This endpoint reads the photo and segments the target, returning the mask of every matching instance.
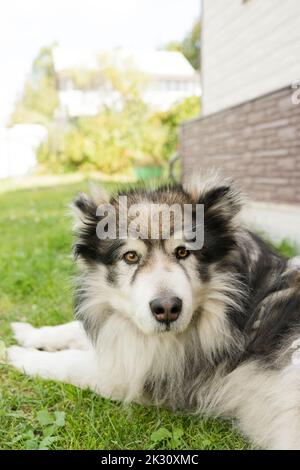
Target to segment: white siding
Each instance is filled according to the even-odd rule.
[[[287,86],[300,79],[300,0],[249,0],[245,3],[241,0],[203,0],[202,9],[202,68],[203,114],[206,115]]]

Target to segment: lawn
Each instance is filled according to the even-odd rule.
[[[250,447],[233,429],[230,423],[178,415],[167,411],[133,405],[127,406],[106,400],[87,390],[80,390],[72,386],[25,377],[7,366],[0,364],[0,449],[44,448],[59,449],[242,449]],[[30,190],[19,190],[0,194],[0,229],[1,239],[0,262],[0,335],[7,345],[13,343],[9,325],[11,321],[30,321],[36,326],[51,325],[72,320],[72,276],[74,269],[71,254],[72,235],[71,230],[71,218],[68,214],[68,204],[79,190],[86,190],[85,182],[72,185]],[[284,243],[280,249],[292,255],[290,246]]]

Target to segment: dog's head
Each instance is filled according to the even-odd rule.
[[[169,187],[161,187],[155,190],[136,189],[122,192],[110,198],[102,193],[89,196],[82,194],[75,200],[74,205],[77,214],[75,255],[82,269],[79,290],[79,308],[81,317],[90,316],[90,324],[94,325],[112,311],[116,311],[130,319],[142,332],[148,335],[166,332],[180,333],[187,329],[195,315],[203,306],[215,267],[221,263],[234,248],[236,241],[236,227],[235,218],[240,208],[240,196],[228,183],[209,182],[199,187],[184,188],[180,185]],[[170,236],[166,236],[165,223],[161,217],[157,218],[156,232],[153,237],[153,219],[152,215],[153,204],[164,208],[175,205],[183,210],[186,204],[191,208],[191,219],[194,226],[202,224],[204,238],[202,247],[195,248],[181,225],[181,231],[175,223],[175,216],[171,214],[169,221]],[[134,225],[140,235],[133,235],[128,228],[134,221],[129,209],[138,206],[138,223]],[[197,203],[204,208],[204,221],[195,220]],[[121,222],[125,223],[127,236],[121,231]],[[116,229],[107,230],[110,223],[116,222]],[[126,196],[126,212],[124,217],[124,196]],[[102,234],[107,231],[107,238]]]

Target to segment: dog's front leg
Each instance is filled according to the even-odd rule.
[[[55,380],[75,385],[84,388],[89,388],[101,394],[100,386],[98,363],[96,355],[93,349],[83,350],[70,349],[56,352],[49,352],[23,348],[18,346],[11,346],[7,351],[8,363],[28,375],[40,377],[46,379]]]
[[[34,328],[30,323],[16,322],[12,323],[11,325],[13,332],[15,338],[20,345],[27,348],[41,349],[47,351],[55,351],[69,349],[87,349],[90,347],[88,338],[83,328],[83,325],[78,320],[64,324],[55,326],[46,326],[39,328]]]

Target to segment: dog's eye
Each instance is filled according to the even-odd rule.
[[[190,253],[184,246],[181,246],[176,249],[175,254],[178,259],[183,259],[188,257]]]
[[[126,253],[123,256],[124,261],[128,264],[135,264],[139,261],[139,257],[137,253],[134,251],[130,251]]]

